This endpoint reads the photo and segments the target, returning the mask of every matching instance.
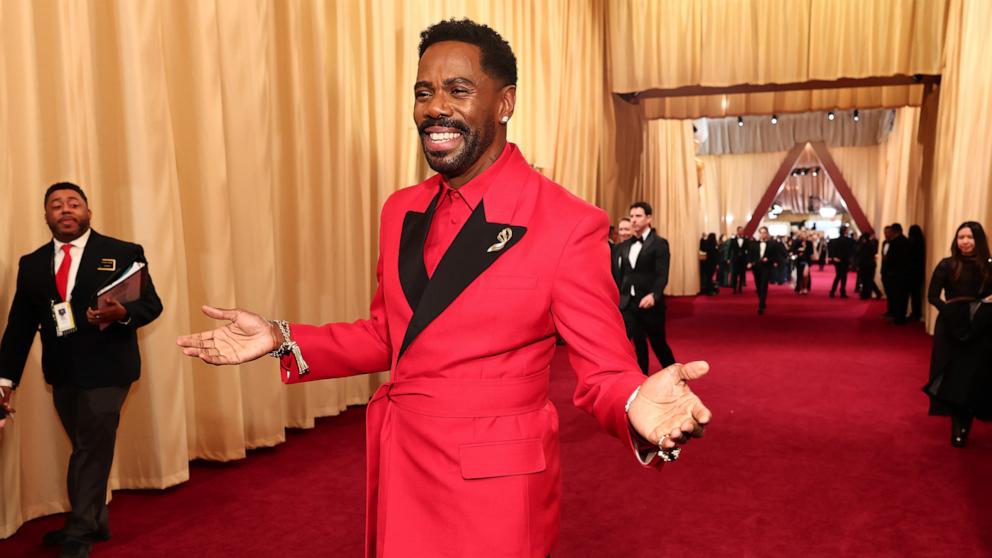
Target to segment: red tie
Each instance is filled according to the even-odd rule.
[[[73,246],[70,244],[66,244],[62,246],[62,250],[64,253],[64,257],[56,274],[56,283],[57,289],[63,301],[66,300],[69,275],[72,260],[70,251]]]

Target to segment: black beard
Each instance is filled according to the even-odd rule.
[[[447,118],[435,119],[427,118],[418,127],[425,159],[432,170],[447,177],[461,176],[471,168],[494,141],[496,133],[496,128],[494,124],[489,124],[480,130],[471,130],[462,122]],[[432,126],[445,127],[459,130],[462,134],[464,143],[461,149],[452,155],[447,156],[427,150],[425,129]]]

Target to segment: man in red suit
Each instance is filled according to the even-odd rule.
[[[367,409],[368,467],[366,555],[370,557],[544,557],[552,551],[558,538],[560,477],[557,411],[547,399],[550,366],[557,336],[561,336],[578,379],[573,401],[627,446],[646,467],[677,457],[677,446],[700,434],[711,415],[685,383],[707,372],[705,362],[675,365],[645,380],[630,349],[618,309],[618,293],[610,273],[607,215],[534,171],[505,134],[515,103],[516,61],[508,44],[491,28],[465,20],[440,22],[422,33],[414,113],[427,163],[439,174],[390,196],[382,210],[376,290],[368,319],[320,326],[269,322],[252,312],[204,307],[206,315],[231,322],[218,329],[179,338],[184,353],[214,364],[235,364],[272,352],[282,357],[282,379],[288,383],[391,370],[391,380],[375,392]]]

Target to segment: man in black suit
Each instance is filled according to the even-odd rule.
[[[830,241],[828,245],[828,252],[831,262],[835,268],[835,275],[829,295],[830,298],[834,298],[838,285],[840,286],[840,294],[841,298],[848,298],[846,291],[846,285],[849,269],[855,246],[855,241],[849,237],[849,228],[845,225],[840,228],[840,233],[838,237]]]
[[[668,281],[670,261],[670,250],[667,240],[659,236],[650,226],[653,212],[651,206],[645,202],[637,202],[630,207],[630,214],[633,236],[618,246],[614,259],[614,269],[620,293],[620,309],[627,327],[628,335],[632,338],[639,366],[646,376],[649,372],[648,341],[663,368],[676,362],[666,339],[664,290]]]
[[[873,293],[877,298],[881,298],[882,294],[875,281],[875,277],[878,246],[878,242],[872,234],[865,233],[859,240],[858,261],[858,272],[860,289],[859,292],[860,299],[870,299]]]
[[[737,231],[735,237],[730,240],[731,284],[734,293],[740,293],[746,285],[746,269],[748,268],[749,258],[748,250],[750,245],[749,240],[743,236],[743,227],[737,227]]]
[[[903,234],[901,223],[893,223],[890,227],[890,239],[883,255],[881,271],[889,304],[888,314],[893,320],[895,324],[902,325],[907,323],[907,309],[909,294],[911,263],[911,249],[909,241]]]
[[[753,242],[749,250],[750,260],[747,267],[752,270],[759,302],[758,313],[763,314],[766,308],[767,295],[769,282],[773,273],[777,267],[784,251],[779,243],[771,238],[767,227],[763,226],[759,228],[759,239]]]
[[[45,534],[46,545],[62,545],[60,557],[88,556],[92,541],[109,539],[106,495],[120,413],[131,383],[140,377],[140,358],[135,330],[157,318],[163,309],[149,276],[142,286],[139,300],[123,303],[108,298],[97,304],[96,293],[137,262],[146,263],[141,246],[101,235],[89,228],[91,214],[86,196],[78,185],[58,182],[47,190],[44,203],[46,220],[54,240],[20,259],[16,288],[0,347],[0,398],[4,407],[11,411],[10,392],[18,386],[35,334],[40,331],[42,346],[42,366],[45,379],[52,387],[54,405],[73,448],[68,467],[67,482],[71,512],[63,529]]]

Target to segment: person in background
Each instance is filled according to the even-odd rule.
[[[730,249],[731,243],[726,234],[721,234],[718,242],[720,258],[718,266],[718,286],[726,288],[730,286]]]
[[[807,295],[811,287],[811,278],[810,267],[812,263],[812,255],[813,249],[812,242],[809,240],[807,231],[803,230],[798,233],[798,237],[791,247],[792,260],[795,266],[796,272],[796,276],[795,293],[802,295]]]
[[[834,298],[836,290],[840,287],[840,298],[848,298],[846,291],[847,276],[849,271],[849,266],[854,246],[854,242],[849,236],[849,228],[845,225],[840,227],[840,233],[838,238],[831,240],[828,246],[829,257],[831,262],[835,267],[835,276],[829,294],[829,298]]]
[[[958,227],[951,248],[951,256],[942,260],[934,270],[928,291],[928,300],[939,312],[934,333],[930,367],[930,379],[924,389],[930,398],[929,415],[934,416],[951,416],[951,446],[962,448],[966,446],[973,419],[992,420],[992,339],[992,273],[992,260],[984,228],[978,222],[965,222]]]
[[[18,386],[34,339],[40,333],[44,379],[51,387],[54,406],[72,447],[67,474],[67,490],[71,509],[64,528],[44,534],[43,543],[47,546],[60,546],[62,558],[88,557],[93,542],[111,538],[106,498],[121,410],[132,383],[139,378],[141,365],[136,331],[156,319],[164,310],[149,275],[142,284],[139,299],[123,303],[110,298],[97,301],[97,292],[136,263],[148,264],[141,246],[99,234],[89,227],[92,215],[86,195],[78,185],[66,181],[49,186],[44,198],[45,219],[54,239],[20,259],[15,290],[6,327],[0,345],[0,405],[11,411],[10,392]]]
[[[888,290],[886,294],[889,300],[889,314],[895,325],[903,325],[907,323],[908,287],[910,268],[910,248],[908,239],[904,236],[901,224],[893,223],[890,227],[890,241],[883,257],[882,268],[882,274]]]
[[[875,276],[877,268],[877,259],[878,243],[872,234],[866,233],[860,237],[858,242],[859,248],[857,253],[858,257],[859,297],[864,300],[869,298],[874,294],[877,298],[881,298],[882,294],[875,281]]]
[[[819,271],[823,271],[829,256],[829,248],[827,239],[825,237],[823,232],[819,232],[817,236],[819,243],[819,252],[816,260],[818,264]]]
[[[718,290],[714,278],[717,266],[720,260],[720,253],[718,247],[715,233],[710,233],[701,241],[700,258],[701,288],[700,294],[709,296],[718,294]]]
[[[772,275],[779,264],[780,255],[783,250],[780,243],[771,238],[767,227],[763,226],[759,228],[759,238],[753,242],[749,250],[751,259],[748,266],[752,271],[759,303],[758,308],[758,315],[764,314],[767,304],[768,286]]]
[[[746,285],[746,271],[749,267],[750,257],[748,251],[750,247],[750,243],[744,235],[744,231],[743,227],[737,227],[736,234],[731,240],[730,249],[731,275],[731,285],[733,293],[740,293]]]
[[[624,217],[618,221],[616,228],[617,232],[617,240],[616,244],[620,244],[630,238],[633,235],[630,218]]]
[[[909,320],[913,322],[920,321],[923,316],[923,307],[922,302],[926,268],[926,243],[922,228],[918,225],[912,225],[908,230],[909,249],[909,273],[907,283],[911,308]]]

